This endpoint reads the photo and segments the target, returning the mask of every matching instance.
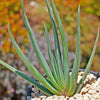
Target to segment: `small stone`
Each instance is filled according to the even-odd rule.
[[[54,99],[54,96],[50,96],[49,98],[48,96],[46,100],[50,100]]]
[[[46,98],[44,98],[41,100],[46,100]]]
[[[88,93],[84,94],[89,98],[92,96]]]
[[[36,97],[36,98],[31,99],[33,100],[42,100],[40,98]]]
[[[69,98],[70,97],[66,96],[66,99],[69,100]]]
[[[81,81],[82,76],[78,76],[77,83],[79,83],[80,79]]]
[[[87,83],[86,88],[89,88],[90,86],[90,84],[88,84]]]
[[[83,76],[84,72],[80,72],[79,75],[82,76]]]
[[[96,90],[89,90],[88,93],[91,94],[95,94],[96,92]]]
[[[89,100],[89,97],[85,95],[84,98],[84,100]]]
[[[94,98],[97,99],[99,99],[100,100],[100,94],[98,93],[99,94],[94,94]]]
[[[72,97],[70,97],[69,100],[76,100]]]
[[[62,96],[58,96],[54,95],[53,97],[55,98],[52,99],[57,100],[62,100],[66,97]]]
[[[88,88],[86,88],[84,87],[81,91],[81,93],[82,95],[87,93],[88,92]]]
[[[92,99],[90,100],[94,100],[96,99]]]
[[[81,94],[77,94],[73,96],[75,97],[73,98],[81,100],[83,97]]]
[[[100,79],[99,77],[97,81],[100,83]]]
[[[40,96],[41,99],[46,98],[48,97],[45,96]]]

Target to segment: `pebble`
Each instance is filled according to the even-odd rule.
[[[81,91],[80,93],[83,95],[84,94],[88,92],[88,88],[84,87]]]
[[[91,95],[96,93],[96,90],[89,90],[88,93],[91,94]]]
[[[89,97],[88,96],[84,96],[83,100],[89,100]]]

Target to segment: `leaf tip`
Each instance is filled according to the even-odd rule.
[[[9,27],[9,21],[8,23],[8,29]]]
[[[98,35],[99,33],[100,28],[98,26]]]
[[[98,27],[97,37],[99,38],[99,32],[100,28]]]
[[[78,6],[78,12],[80,12],[80,3]]]

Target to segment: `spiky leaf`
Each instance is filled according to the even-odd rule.
[[[80,62],[80,4],[78,8],[77,21],[77,34],[76,47],[76,53],[73,67],[72,73],[70,79],[70,87],[68,93],[69,96],[73,95],[73,94],[75,90],[77,81],[79,68]]]
[[[13,44],[14,47],[16,51],[25,64],[26,66],[35,77],[48,89],[54,93],[57,93],[59,95],[60,94],[58,90],[55,88],[57,87],[53,88],[51,84],[48,83],[45,79],[40,73],[29,61],[26,57],[22,52],[17,44],[14,39],[11,33],[9,26],[9,23],[8,25],[8,29],[9,35]]]
[[[67,43],[66,36],[64,32],[63,28],[59,15],[55,6],[53,0],[49,0],[51,1],[51,5],[54,13],[57,24],[59,29],[62,41],[63,53],[63,61],[64,71],[64,75],[65,85],[64,85],[66,89],[67,91],[70,84],[69,68],[69,62],[68,49]]]
[[[18,75],[24,79],[28,81],[28,82],[36,87],[45,94],[48,95],[53,95],[49,90],[34,80],[25,74],[18,70],[12,67],[6,63],[4,61],[0,60],[0,64],[1,64],[10,70]]]
[[[48,31],[46,25],[44,24],[46,35],[47,42],[48,46],[48,52],[51,66],[52,70],[52,72],[56,81],[59,86],[60,86],[59,81],[56,70],[56,66],[55,68],[54,63],[52,55],[50,42],[48,34]]]
[[[34,35],[30,25],[27,18],[24,8],[24,6],[22,0],[20,0],[21,4],[22,12],[24,21],[29,34],[32,44],[36,53],[38,59],[42,67],[47,75],[49,79],[56,88],[60,91],[61,89],[58,85],[54,78],[48,65],[40,50],[38,46]]]
[[[84,80],[85,80],[88,73],[91,67],[93,60],[96,49],[99,38],[99,28],[98,31],[95,43],[94,48],[93,48],[91,56],[87,65],[84,73],[82,78],[79,83],[76,89],[75,93],[78,93],[80,90],[83,84]]]
[[[47,3],[48,10],[52,24],[53,28],[54,39],[55,43],[55,47],[56,55],[58,56],[57,59],[59,56],[59,60],[58,58],[57,61],[59,64],[58,63],[59,75],[60,77],[59,82],[63,83],[62,84],[62,88],[64,88],[64,77],[62,67],[62,61],[60,48],[58,36],[57,30],[55,22],[54,17],[51,10],[48,0],[46,0],[46,5]]]

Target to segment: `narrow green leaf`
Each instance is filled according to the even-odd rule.
[[[46,5],[47,3],[48,10],[52,24],[53,28],[54,39],[55,43],[55,47],[56,55],[59,55],[59,60],[57,59],[59,61],[56,61],[60,63],[60,66],[59,66],[61,70],[59,71],[58,72],[60,76],[60,77],[63,77],[59,79],[59,83],[63,83],[62,82],[64,83],[64,77],[63,72],[61,68],[62,68],[62,61],[61,54],[59,41],[58,36],[57,30],[55,22],[54,17],[51,10],[48,0],[46,0]],[[64,87],[64,84],[61,85]],[[61,76],[61,75],[62,75],[63,76]],[[57,78],[58,78],[58,77],[57,76]]]
[[[57,59],[56,55],[54,50],[52,50],[53,58],[54,63],[56,72],[58,77],[58,79],[60,79],[58,70]],[[61,82],[60,81],[60,83],[61,83]]]
[[[59,77],[61,79],[59,79],[61,83],[63,90],[64,88],[64,77],[62,67],[62,65],[60,61],[60,56],[58,52],[58,49],[57,51],[57,63],[58,67]]]
[[[53,31],[55,44],[56,55],[57,53],[57,49],[58,51],[58,52],[60,56],[60,61],[62,65],[62,61],[60,47],[59,40],[57,30],[56,24],[54,18],[53,14],[50,7],[48,0],[46,0],[46,5],[47,3],[48,10],[52,24],[53,28]]]
[[[9,26],[9,23],[8,25],[8,32],[14,47],[17,53],[23,61],[24,62],[26,66],[30,71],[42,84],[49,90],[54,93],[57,93],[59,96],[60,92],[59,94],[58,90],[54,89],[57,87],[54,88],[49,84],[48,83],[45,79],[40,73],[29,61],[26,57],[22,52],[15,41],[11,33]]]
[[[52,49],[54,63],[57,75],[60,83],[59,83],[61,88],[62,87],[63,87],[61,83],[59,71],[58,67],[57,58],[55,54],[55,51],[53,50]]]
[[[76,53],[74,62],[73,69],[71,74],[70,83],[71,84],[69,89],[68,94],[69,96],[73,95],[74,92],[76,87],[78,75],[78,72],[80,64],[80,4],[78,8],[77,21],[77,34],[76,47]]]
[[[46,35],[47,43],[48,47],[48,51],[50,62],[53,74],[56,81],[59,86],[59,82],[56,71],[54,64],[54,62],[52,56],[51,47],[49,38],[48,33],[48,31],[46,25],[44,24]]]
[[[63,28],[59,15],[55,6],[53,0],[49,0],[51,1],[51,5],[54,13],[57,24],[59,29],[62,41],[63,53],[63,63],[64,69],[64,73],[65,85],[67,91],[70,84],[70,80],[69,69],[69,60],[68,51],[68,47],[65,33],[64,32]]]
[[[54,86],[60,91],[60,87],[59,87],[54,78],[48,65],[46,61],[45,60],[45,59],[42,54],[39,48],[35,39],[35,37],[32,30],[27,18],[26,14],[25,13],[24,6],[22,0],[20,0],[21,4],[22,12],[24,21],[29,34],[32,44],[36,53],[38,59],[43,69],[48,77],[51,81]]]
[[[7,68],[21,77],[26,80],[31,84],[35,86],[36,87],[45,94],[49,96],[49,95],[53,95],[50,91],[40,84],[25,74],[18,70],[12,67],[6,63],[4,61],[0,60],[0,64],[4,65],[3,66]]]
[[[79,83],[76,89],[75,93],[78,93],[80,90],[83,84],[84,80],[85,80],[88,73],[91,67],[93,60],[96,49],[99,37],[99,28],[98,31],[95,43],[94,48],[93,48],[91,56],[87,65],[84,73],[82,78]]]

